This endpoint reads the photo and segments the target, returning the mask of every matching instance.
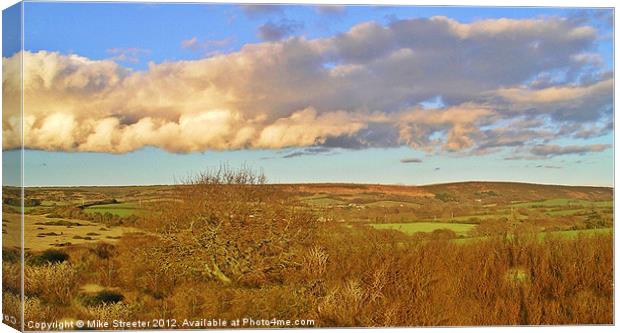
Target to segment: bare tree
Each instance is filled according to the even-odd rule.
[[[162,206],[162,213],[158,217],[159,233],[182,264],[183,268],[225,284],[236,283],[257,285],[282,279],[282,274],[287,270],[299,268],[301,260],[301,253],[311,245],[317,221],[309,210],[292,201],[275,186],[266,184],[265,176],[246,167],[235,169],[222,165],[218,169],[199,173],[190,177],[176,187],[176,200]]]

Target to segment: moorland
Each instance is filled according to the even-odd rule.
[[[569,186],[497,182],[470,182],[417,186],[366,184],[268,184],[262,175],[246,169],[222,169],[198,174],[177,185],[97,187],[25,187],[24,211],[25,289],[25,320],[50,321],[63,319],[138,320],[169,318],[179,322],[186,320],[253,318],[312,320],[307,326],[431,326],[478,325],[613,324],[613,189],[605,187]],[[19,314],[20,268],[20,211],[19,188],[3,187],[3,309]]]

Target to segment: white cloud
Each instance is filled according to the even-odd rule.
[[[580,84],[560,83],[538,88],[526,85],[529,80],[547,72],[574,70],[597,62],[591,54],[597,31],[557,18],[526,20],[485,20],[467,24],[443,17],[394,21],[385,27],[371,21],[359,24],[347,32],[332,37],[309,40],[293,36],[285,40],[245,45],[241,50],[197,60],[150,64],[146,71],[131,71],[110,60],[97,60],[45,51],[24,53],[25,127],[26,146],[35,149],[73,151],[126,152],[153,145],[175,153],[221,149],[302,147],[315,146],[355,148],[406,145],[425,151],[482,152],[502,147],[513,147],[515,140],[501,139],[499,133],[509,133],[512,139],[532,135],[531,142],[550,139],[558,128],[577,122],[594,124],[610,116],[614,81],[602,78]],[[15,148],[16,116],[5,111],[4,149]],[[8,106],[18,103],[10,94],[20,87],[8,74],[2,91]],[[421,103],[439,98],[445,106],[426,110]],[[497,126],[509,127],[518,122],[525,127],[513,132],[492,131]],[[2,59],[7,72],[19,61],[19,55]],[[193,38],[182,42],[182,46],[192,49],[205,42]],[[523,116],[532,120],[551,119],[552,123],[537,121],[523,122]]]

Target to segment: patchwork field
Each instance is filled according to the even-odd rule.
[[[613,201],[610,200],[594,201],[575,199],[559,198],[554,199],[519,203],[517,203],[510,205],[513,207],[538,208],[539,207],[583,207],[589,208],[594,207],[605,207],[609,208],[613,207]]]
[[[607,323],[611,322],[613,259],[613,190],[609,188],[555,186],[528,184],[470,182],[416,187],[354,184],[217,185],[122,187],[27,188],[24,211],[25,272],[28,282],[25,294],[46,320],[123,315],[127,319],[149,317],[174,308],[167,316],[204,317],[274,316],[307,316],[326,326],[359,326],[358,321],[367,320],[389,326],[395,319],[398,325],[461,325],[510,323],[545,324],[571,322],[577,312],[582,323]],[[3,189],[4,302],[7,308],[14,306],[19,293],[20,207],[16,189]],[[536,310],[561,307],[572,312],[550,312],[529,319],[514,309]],[[190,290],[211,290],[208,300]],[[381,316],[387,311],[401,311],[393,320]],[[434,314],[447,313],[441,322]],[[567,290],[559,296],[552,290]],[[362,309],[354,314],[346,309]]]
[[[409,235],[412,235],[419,232],[425,233],[432,232],[436,230],[446,229],[453,231],[460,236],[466,236],[468,232],[475,226],[470,224],[448,223],[419,222],[417,223],[398,223],[376,224],[371,224],[371,226],[377,229],[388,229],[397,230]]]
[[[136,214],[140,214],[144,210],[140,208],[140,204],[133,202],[126,202],[122,203],[104,204],[99,205],[95,205],[87,207],[83,210],[87,213],[98,213],[103,214],[108,213],[119,216],[124,217]]]
[[[106,242],[115,243],[124,233],[140,232],[137,229],[123,226],[107,226],[103,224],[77,219],[53,218],[49,218],[39,215],[24,215],[24,239],[25,249],[28,251],[40,252],[49,248],[59,248],[87,243]],[[19,232],[7,232],[10,231],[18,231],[20,227],[20,214],[3,214],[3,225],[6,223],[7,237],[3,238],[3,247],[20,247]],[[12,237],[8,235],[17,235]]]
[[[291,195],[321,218],[331,222],[352,225],[365,225],[378,230],[395,230],[407,235],[444,230],[451,230],[460,238],[475,237],[497,233],[501,233],[501,229],[521,225],[527,226],[531,232],[543,233],[550,232],[576,235],[581,230],[601,231],[611,229],[613,211],[612,190],[608,188],[553,186],[526,184],[472,182],[418,187],[410,186],[330,184],[267,185]],[[35,251],[47,248],[101,241],[113,241],[126,233],[138,231],[131,222],[140,216],[151,214],[158,209],[159,203],[175,200],[173,186],[133,187],[28,188],[26,193],[32,204],[25,207],[26,247]],[[6,231],[17,227],[19,215],[14,213],[5,214],[3,225],[8,244],[12,246],[18,238]],[[5,203],[11,194],[10,190],[6,192]],[[7,204],[8,211],[16,210]]]

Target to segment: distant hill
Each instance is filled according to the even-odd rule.
[[[548,199],[553,198],[560,198],[597,201],[602,200],[613,200],[613,188],[605,187],[575,186],[534,184],[526,183],[500,182],[462,182],[456,183],[442,184],[423,186],[428,191],[436,194],[441,193],[451,193],[457,197],[478,198],[484,198],[497,197],[512,201],[521,201],[526,200],[531,201]]]
[[[415,186],[391,185],[357,184],[294,184],[280,185],[288,191],[297,192],[301,194],[324,194],[343,195],[370,194],[400,197],[404,199],[408,197],[414,201],[434,199],[445,202],[465,202],[478,201],[504,203],[519,201],[533,201],[557,198],[594,201],[613,200],[613,188],[605,187],[551,185],[509,182],[464,182]]]
[[[613,188],[604,187],[550,185],[509,182],[488,182],[476,181],[416,186],[371,184],[325,183],[279,184],[267,185],[279,188],[296,196],[305,197],[315,195],[324,195],[348,201],[371,202],[379,200],[393,200],[425,204],[430,203],[458,205],[463,203],[504,204],[525,201],[534,201],[560,198],[565,199],[596,201],[608,201],[613,200]],[[26,188],[26,197],[61,202],[73,202],[81,204],[95,200],[103,200],[116,199],[120,201],[135,201],[168,198],[172,196],[173,185],[157,185],[155,186],[113,186],[55,187],[36,187]],[[11,200],[19,197],[20,190],[16,188],[3,187],[3,200]]]

